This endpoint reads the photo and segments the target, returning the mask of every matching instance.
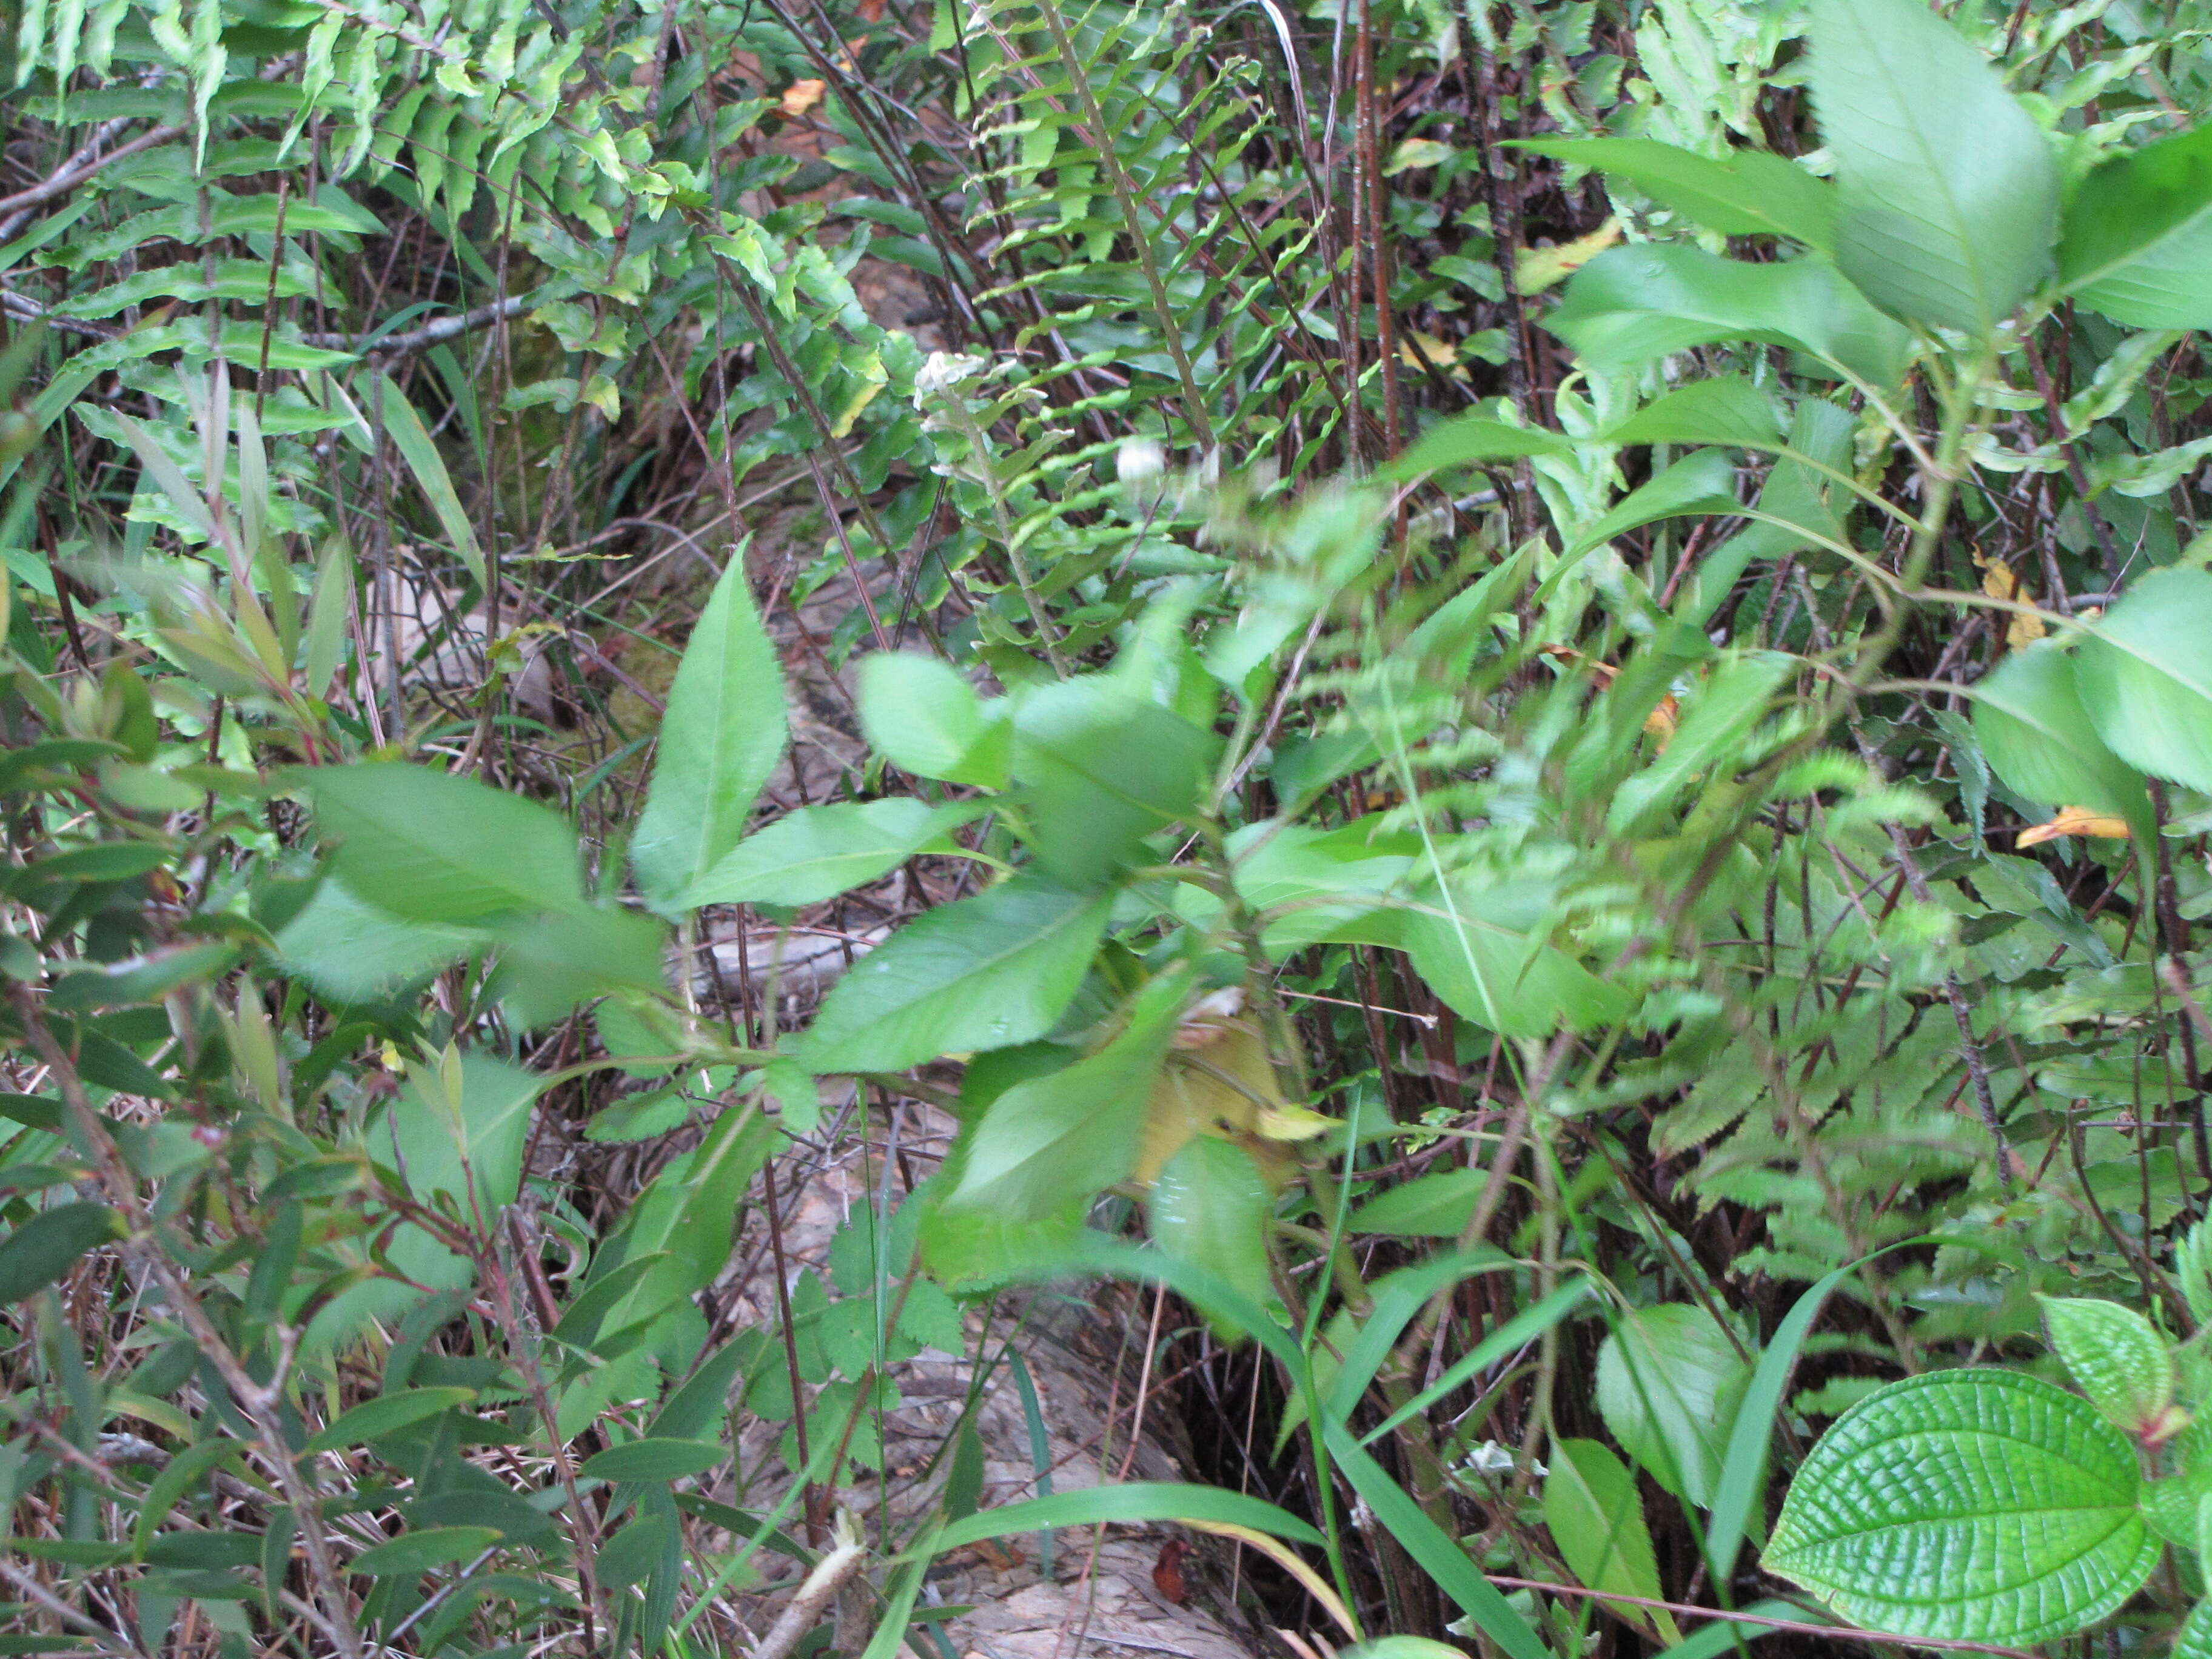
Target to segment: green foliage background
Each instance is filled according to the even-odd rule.
[[[1818,1641],[1828,1624],[2015,1650],[2113,1620],[2114,1641],[2204,1649],[2206,1208],[2212,1187],[2194,923],[2212,909],[2212,542],[2200,529],[2212,280],[2212,22],[2191,0],[1925,9],[1914,0],[1064,5],[1063,0],[18,0],[0,181],[0,1368],[8,1650],[153,1655],[188,1629],[222,1652],[489,1654],[952,1650],[924,1595],[931,1561],[981,1540],[1117,1520],[1229,1524],[1274,1540],[1244,1615],[1408,1659],[1443,1641],[1516,1658]],[[977,1404],[1001,1370],[1032,1391],[1012,1310],[1118,1279],[1156,1283],[1142,1364],[1248,1432],[1188,1482],[984,1499]],[[923,1512],[861,1537],[839,1503],[881,1476],[895,1367],[930,1347],[973,1362]],[[857,1145],[878,1176],[818,1276],[784,1274],[777,1183]],[[843,942],[819,1000],[782,979],[789,946]],[[894,1125],[927,1109],[953,1138],[910,1157]]]

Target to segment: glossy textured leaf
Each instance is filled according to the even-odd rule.
[[[2070,1635],[2112,1613],[2147,1580],[2162,1547],[2136,1511],[2141,1480],[2134,1448],[2083,1399],[2022,1373],[1976,1370],[1925,1374],[1887,1387],[1850,1411],[1825,1434],[1799,1468],[1763,1559],[1766,1568],[1812,1590],[1863,1626],[1912,1635],[2023,1645]]]
[[[2054,806],[2074,805],[2118,815],[2148,826],[2148,800],[2141,774],[2108,749],[2082,700],[2077,659],[2054,641],[2043,641],[2008,653],[1976,687],[1972,726],[1990,765],[2007,785],[2031,800]]]
[[[1553,1441],[1542,1499],[1545,1522],[1561,1558],[1583,1587],[1652,1600],[1663,1599],[1651,1540],[1634,1475],[1611,1450],[1595,1440],[1567,1438]],[[1640,1629],[1656,1632],[1670,1644],[1680,1639],[1671,1614],[1623,1602],[1605,1602],[1609,1611]]]
[[[2135,582],[2079,647],[2078,675],[2081,701],[2105,744],[2130,765],[2200,791],[2212,792],[2212,572],[2178,568],[2154,572]]]
[[[1589,368],[1605,372],[1630,368],[1698,345],[1741,339],[1785,346],[1818,360],[1838,377],[1879,388],[1893,385],[1901,375],[1911,343],[1905,329],[1875,309],[1828,261],[1814,256],[1769,265],[1725,259],[1691,246],[1646,244],[1609,250],[1578,271],[1543,325],[1566,342]]]
[[[2212,1659],[2212,1600],[2201,1601],[2191,1612],[2176,1639],[2172,1653],[2173,1659]]]
[[[1785,158],[1754,150],[1737,150],[1723,159],[1711,157],[1652,139],[1609,138],[1517,140],[1516,147],[1625,179],[1646,195],[1707,228],[1728,236],[1776,234],[1827,252],[1833,247],[1837,213],[1834,186]]]
[[[864,956],[835,988],[813,1021],[802,1056],[817,1072],[898,1070],[948,1054],[1008,1047],[1044,1036],[1075,994],[1104,928],[1109,901],[1026,875],[918,918],[883,945]]]
[[[786,700],[781,664],[757,613],[742,556],[732,556],[690,638],[667,699],[650,788],[631,843],[631,861],[643,890],[658,905],[667,907],[741,840],[752,805],[783,750],[787,732]]]
[[[315,769],[298,775],[314,799],[320,830],[338,843],[331,859],[333,870],[356,895],[373,895],[376,908],[410,920],[465,925],[498,915],[581,906],[582,898],[575,835],[564,819],[538,803],[461,776],[410,764],[367,763]]]
[[[2165,1340],[2142,1315],[2116,1303],[2099,1299],[2039,1297],[2052,1346],[2085,1395],[2118,1427],[2136,1435],[2159,1429],[2175,1392],[2174,1361]]]
[[[2098,167],[2078,186],[2064,213],[2057,252],[2059,281],[2080,302],[2123,324],[2157,329],[2212,327],[2212,125],[2203,125],[2161,140]]]
[[[1841,195],[1836,255],[1842,271],[1876,304],[1900,317],[1985,336],[2026,298],[2049,272],[2059,198],[2058,173],[2047,141],[1981,54],[1921,0],[1817,0],[1812,9],[1810,90]]]

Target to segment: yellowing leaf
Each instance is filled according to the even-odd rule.
[[[1522,295],[1535,294],[1559,283],[1620,240],[1620,228],[1617,219],[1609,217],[1596,231],[1560,246],[1523,249],[1516,259],[1515,289]]]
[[[788,118],[799,118],[821,102],[826,89],[826,82],[821,79],[802,79],[794,82],[782,94],[780,102],[781,112]]]
[[[1458,344],[1419,330],[1401,329],[1398,350],[1401,360],[1410,368],[1419,369],[1425,364],[1449,374],[1455,379],[1466,379],[1467,369],[1459,362]]]
[[[1263,1553],[1297,1580],[1313,1598],[1356,1642],[1361,1632],[1334,1590],[1319,1573],[1281,1541],[1260,1530],[1231,1522],[1194,1520],[1183,1522],[1192,1529],[1232,1540]]]
[[[2122,840],[2129,838],[2130,830],[2124,818],[2094,812],[2085,807],[2064,806],[2050,821],[2020,831],[2015,846],[2023,848],[2071,835]]]
[[[1389,177],[1407,170],[1432,168],[1442,165],[1458,153],[1453,147],[1437,140],[1425,138],[1409,138],[1397,145],[1383,168],[1384,176]]]
[[[1978,550],[1973,555],[1974,563],[1983,572],[1981,588],[1990,597],[2011,603],[2032,603],[2032,597],[2026,593],[2014,572],[2002,562],[1990,560]],[[2040,617],[2021,612],[2008,612],[2005,646],[2014,650],[2046,637],[2047,629]]]
[[[1141,1147],[1133,1179],[1148,1185],[1190,1138],[1206,1133],[1243,1144],[1273,1182],[1283,1176],[1282,1155],[1269,1156],[1269,1143],[1300,1137],[1268,1133],[1267,1123],[1296,1124],[1303,1109],[1281,1098],[1259,1029],[1249,1022],[1216,1013],[1182,1022],[1148,1101]]]

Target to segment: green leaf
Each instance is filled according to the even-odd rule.
[[[1980,52],[1919,0],[1817,0],[1811,10],[1809,87],[1840,191],[1836,257],[1842,271],[1879,306],[1898,316],[1986,337],[2043,281],[2049,270],[2059,198],[2058,173],[2048,142]]]
[[[1545,1521],[1560,1555],[1577,1581],[1589,1589],[1654,1600],[1663,1599],[1652,1546],[1634,1475],[1608,1449],[1594,1440],[1569,1438],[1552,1441],[1542,1499]],[[1670,1613],[1610,1601],[1602,1604],[1618,1617],[1647,1632],[1654,1630],[1670,1644],[1681,1638]]]
[[[1262,1500],[1219,1488],[1170,1482],[1136,1482],[1097,1486],[1017,1502],[978,1512],[946,1526],[933,1542],[939,1554],[985,1540],[1064,1526],[1167,1521],[1207,1522],[1238,1525],[1303,1543],[1321,1545],[1322,1536],[1310,1524]]]
[[[1509,141],[1513,146],[1624,179],[1663,205],[1723,235],[1778,234],[1832,252],[1838,210],[1834,186],[1783,157],[1752,150],[1737,150],[1719,160],[1650,139],[1599,137]]]
[[[480,588],[487,584],[487,571],[483,552],[434,439],[416,410],[391,377],[380,372],[374,378],[374,412],[423,492],[449,541]]]
[[[1151,1236],[1164,1250],[1206,1267],[1243,1295],[1265,1307],[1273,1295],[1266,1231],[1273,1208],[1272,1194],[1252,1158],[1241,1147],[1215,1136],[1200,1133],[1188,1139],[1163,1169],[1148,1197]]]
[[[2098,623],[2079,649],[2077,672],[2081,701],[2105,744],[2124,762],[2202,792],[2212,790],[2212,572],[2174,568],[2153,572],[2138,580]]]
[[[1006,1090],[963,1133],[948,1172],[955,1183],[939,1205],[945,1212],[984,1211],[1007,1221],[1040,1221],[1127,1176],[1136,1165],[1152,1082],[1173,1033],[1188,983],[1186,973],[1170,973],[1151,981],[1138,995],[1123,1030],[1094,1054]]]
[[[2135,1449],[2084,1400],[2022,1373],[1978,1369],[1916,1376],[1881,1390],[1844,1415],[1812,1449],[1794,1480],[1762,1565],[1812,1590],[1861,1626],[1903,1634],[2023,1645],[2071,1636],[2113,1612],[2148,1579],[2162,1547],[2136,1511],[2141,1483]]]
[[[647,798],[631,843],[631,861],[641,890],[663,913],[673,913],[683,893],[739,842],[754,802],[781,755],[787,738],[786,696],[781,665],[756,611],[742,555],[734,555],[692,632],[670,692]]]
[[[1589,368],[1608,373],[1631,368],[1698,344],[1749,339],[1791,348],[1819,361],[1834,376],[1878,390],[1893,386],[1901,375],[1911,344],[1908,332],[1875,308],[1825,259],[1814,256],[1769,265],[1728,260],[1688,245],[1644,244],[1607,250],[1577,272],[1544,325],[1570,345]]]
[[[411,1532],[362,1552],[348,1565],[349,1571],[373,1577],[414,1577],[445,1565],[473,1559],[501,1541],[503,1534],[496,1528],[477,1526],[452,1526]]]
[[[1724,451],[1705,448],[1684,456],[1624,497],[1613,508],[1582,529],[1567,548],[1563,563],[1642,526],[1665,519],[1687,515],[1731,514],[1741,509],[1734,492],[1735,465]]]
[[[1717,376],[1698,380],[1660,398],[1605,433],[1602,442],[1620,446],[1644,444],[1723,445],[1756,450],[1776,450],[1782,446],[1782,425],[1772,395],[1740,377]]]
[[[1217,740],[1116,678],[1095,674],[1063,682],[1031,693],[1015,715],[1014,776],[1030,793],[1029,815],[1038,861],[1048,872],[1074,887],[1104,882],[1141,851],[1143,838],[1192,813],[1200,803]]]
[[[2138,1437],[2163,1437],[2174,1425],[2166,1421],[2176,1385],[2174,1360],[2166,1341],[2142,1315],[2115,1302],[2089,1298],[2061,1298],[2039,1295],[2052,1346],[2089,1400],[2113,1425]]]
[[[29,1297],[57,1281],[88,1252],[125,1236],[120,1216],[107,1206],[78,1200],[40,1212],[0,1239],[0,1304],[13,1304]]]
[[[896,1071],[946,1054],[1009,1047],[1044,1036],[1074,997],[1105,927],[1111,901],[1026,874],[916,919],[863,958],[835,986],[816,1018],[800,1056],[816,1072]]]
[[[738,844],[681,895],[680,908],[714,903],[767,903],[793,908],[818,902],[883,876],[916,853],[940,843],[949,830],[988,810],[985,803],[956,803],[936,808],[915,798],[901,797],[862,803],[843,803],[796,810]]]
[[[730,1449],[714,1443],[670,1437],[641,1439],[606,1449],[585,1461],[579,1471],[585,1477],[614,1483],[630,1481],[667,1481],[702,1474],[730,1460]]]
[[[1406,1237],[1455,1238],[1466,1229],[1487,1176],[1482,1170],[1462,1168],[1421,1176],[1391,1186],[1353,1211],[1345,1224],[1349,1231]]]
[[[1798,660],[1779,653],[1755,652],[1724,659],[1690,702],[1664,750],[1650,766],[1622,782],[1607,807],[1607,827],[1613,835],[1628,837],[1651,832],[1675,796],[1711,769],[1743,752],[1747,738],[1771,708],[1785,682],[1797,671]]]
[[[275,937],[276,951],[284,969],[305,980],[320,996],[342,1004],[377,1000],[431,974],[484,941],[481,933],[394,915],[365,901],[333,874],[319,884],[312,898]]]
[[[488,928],[500,945],[500,970],[494,987],[519,1029],[533,1029],[563,1017],[578,1003],[611,989],[661,990],[665,986],[662,957],[665,929],[649,916],[625,909],[588,905],[572,911],[493,919]]]
[[[1543,897],[1532,890],[1502,884],[1479,888],[1465,882],[1447,894],[1431,886],[1420,896],[1421,908],[1403,912],[1399,938],[1413,965],[1431,991],[1462,1016],[1502,1035],[1520,1037],[1547,1037],[1563,1024],[1573,1030],[1594,1028],[1625,1016],[1632,1004],[1628,993],[1600,978],[1567,952],[1543,939]]]
[[[1441,471],[1492,461],[1568,453],[1573,445],[1558,434],[1543,429],[1521,427],[1479,416],[1462,416],[1433,426],[1379,474],[1392,481],[1413,480]]]
[[[972,686],[951,666],[939,659],[904,653],[876,654],[865,659],[860,668],[858,705],[864,734],[877,750],[902,769],[915,775],[996,790],[1006,787],[1012,750],[1012,728],[1003,718],[1003,703],[988,713]]]
[[[2172,1650],[2172,1659],[2212,1659],[2212,1601],[2200,1601],[2186,1619]]]
[[[1598,1407],[1615,1440],[1665,1488],[1702,1510],[1712,1504],[1735,1410],[1751,1372],[1749,1364],[1711,1315],[1695,1304],[1664,1304],[1622,1312],[1599,1352],[1595,1391]]]
[[[2081,183],[2064,212],[2057,252],[2060,283],[2082,303],[2117,321],[2142,328],[2212,328],[2212,124],[2179,133],[2099,166]]]
[[[411,921],[468,924],[500,914],[578,908],[583,903],[574,832],[562,818],[539,804],[470,779],[417,766],[392,763],[363,763],[305,770],[295,775],[313,797],[322,832],[339,841],[331,866],[356,894],[374,894],[376,908]]]
[[[345,1412],[308,1440],[302,1450],[308,1454],[349,1449],[362,1446],[439,1413],[468,1404],[476,1398],[476,1390],[464,1387],[445,1386],[407,1389],[375,1397]]]
[[[1975,686],[1972,724],[1988,763],[2008,786],[2028,799],[2052,806],[2075,805],[2125,817],[2148,835],[2150,824],[2148,799],[2141,775],[2107,748],[2082,701],[2076,658],[2056,641],[2045,640],[2012,652]]]

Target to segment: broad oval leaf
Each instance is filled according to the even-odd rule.
[[[2060,282],[2082,303],[2123,324],[2155,329],[2212,327],[2212,124],[2172,136],[2101,165],[2080,184],[2064,214],[2057,252]]]
[[[1728,260],[1691,246],[1646,244],[1610,250],[1594,259],[1571,278],[1562,302],[1543,322],[1591,368],[1607,372],[1633,368],[1692,346],[1730,340],[1753,340],[1796,349],[1826,365],[1834,377],[1878,388],[1892,385],[1901,376],[1911,343],[1906,330],[1880,312],[1827,261],[1814,255],[1771,265]]]
[[[740,841],[751,807],[783,750],[788,726],[781,664],[756,611],[742,556],[732,556],[691,635],[670,692],[647,798],[631,844],[631,862],[642,890],[659,908],[672,908],[679,895]]]
[[[2170,1428],[2165,1419],[2175,1393],[2175,1366],[2166,1341],[2142,1316],[2118,1304],[2101,1299],[2039,1297],[2052,1346],[2083,1392],[2104,1415],[2124,1431],[2139,1436],[2155,1435]]]
[[[2212,791],[2212,572],[2174,568],[2154,572],[2135,583],[2080,647],[2078,672],[2082,702],[2106,747],[2135,767],[2202,791]]]
[[[1029,816],[1039,864],[1060,879],[1079,887],[1105,881],[1139,853],[1145,837],[1188,815],[1198,806],[1217,739],[1110,675],[1093,675],[1062,682],[1031,694],[1015,715],[1014,773],[1029,792]]]
[[[1662,204],[1723,235],[1779,234],[1824,251],[1832,251],[1838,216],[1834,186],[1783,157],[1755,150],[1737,150],[1722,160],[1653,140],[1617,137],[1512,140],[1513,146],[1624,179]]]
[[[816,1072],[897,1071],[943,1054],[1012,1046],[1045,1036],[1077,992],[1105,926],[1111,897],[1073,891],[1036,876],[1022,876],[916,919],[860,961],[838,982],[817,1015],[801,1057]]]
[[[2042,282],[2050,268],[2059,198],[2057,169],[2047,141],[1978,51],[1920,0],[1816,0],[1811,13],[1809,83],[1823,137],[1834,157],[1841,206],[1836,246],[1838,266],[1875,304],[1901,317],[1985,336]]]
[[[2121,816],[2148,827],[2148,801],[2142,776],[2106,747],[2082,702],[2075,658],[2056,641],[2045,641],[2011,652],[1976,686],[1972,725],[1989,763],[2006,785],[2033,801],[2051,805],[2076,805]]]
[[[2137,1512],[2141,1481],[2136,1454],[2125,1438],[2081,1398],[2023,1373],[1977,1369],[1917,1376],[1880,1390],[1842,1417],[1813,1449],[1796,1474],[1764,1558],[1765,1567],[1813,1590],[1861,1626],[1908,1635],[2026,1645],[2073,1634],[2114,1611],[2147,1580],[2163,1547]]]
[[[1741,377],[1717,376],[1693,382],[1660,398],[1606,433],[1604,441],[1613,444],[1724,445],[1760,451],[1782,447],[1783,428],[1771,395]]]
[[[1483,1170],[1460,1168],[1423,1176],[1389,1187],[1354,1210],[1345,1224],[1349,1231],[1405,1237],[1455,1238],[1465,1230],[1488,1177]]]

